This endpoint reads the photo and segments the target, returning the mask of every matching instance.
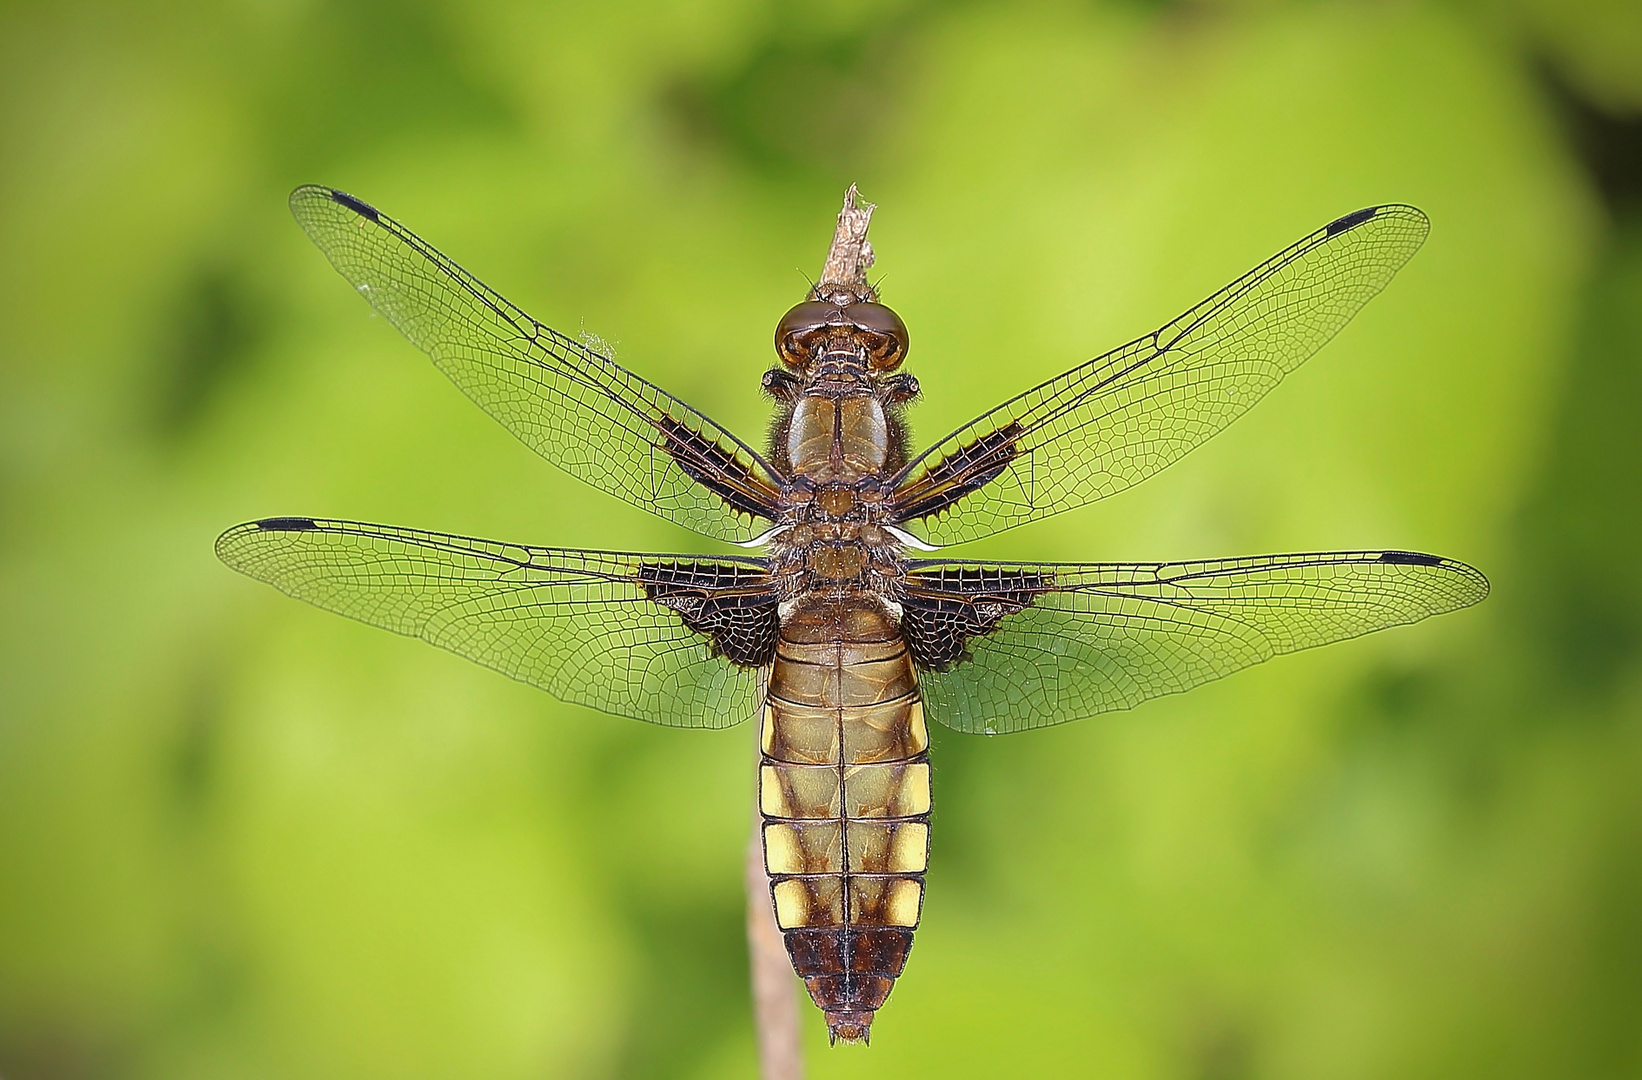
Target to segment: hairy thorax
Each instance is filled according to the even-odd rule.
[[[789,595],[838,596],[863,590],[891,598],[899,592],[901,543],[885,525],[885,479],[890,465],[903,455],[900,425],[880,387],[852,357],[840,356],[797,393],[773,435],[777,450],[791,471],[784,527],[771,543],[775,565],[790,578]]]

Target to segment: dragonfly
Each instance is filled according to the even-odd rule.
[[[575,704],[664,726],[715,728],[758,722],[757,804],[770,908],[793,964],[836,1042],[863,1042],[906,962],[922,912],[930,843],[929,718],[964,733],[1017,733],[1140,705],[1275,657],[1474,605],[1488,594],[1487,578],[1462,561],[1407,550],[1353,550],[1163,562],[1020,563],[955,559],[941,550],[1105,499],[1157,473],[1229,425],[1333,337],[1421,246],[1430,224],[1412,205],[1372,205],[1332,220],[1155,330],[1020,393],[914,454],[905,417],[922,390],[907,370],[908,329],[866,277],[876,255],[865,235],[874,207],[850,187],[821,277],[775,327],[776,362],[761,377],[775,416],[763,451],[606,355],[535,320],[391,217],[339,189],[304,185],[289,198],[294,217],[339,273],[476,404],[552,464],[594,487],[707,537],[744,546],[749,555],[658,554],[545,547],[325,517],[275,516],[231,527],[215,544],[226,565],[313,605],[441,647]]]

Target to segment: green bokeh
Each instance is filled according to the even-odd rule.
[[[749,437],[762,430],[770,328],[819,265],[841,190],[854,179],[881,208],[873,228],[885,293],[911,326],[922,438],[1165,319],[1322,222],[1368,202],[1412,201],[1435,222],[1427,247],[1334,343],[1237,426],[1154,481],[1097,506],[971,546],[977,557],[1127,560],[1378,546],[1433,550],[1482,566],[1496,587],[1482,608],[1272,664],[1130,713],[999,740],[935,731],[937,817],[925,923],[870,1049],[827,1049],[819,1016],[804,1006],[812,1076],[1244,1078],[1642,1076],[1642,231],[1613,139],[1638,139],[1642,26],[1631,3],[663,4],[609,6],[298,0],[123,6],[71,2],[0,7],[0,1078],[751,1077],[755,1071],[740,920],[752,733],[667,731],[572,708],[440,652],[309,609],[222,568],[210,543],[227,524],[276,512],[342,516],[554,545],[690,551],[714,547],[556,473],[484,416],[354,296],[289,220],[283,198],[297,182],[331,182],[386,208],[550,325],[612,340],[619,359]]]

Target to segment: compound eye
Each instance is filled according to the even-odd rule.
[[[780,320],[775,332],[775,347],[781,361],[791,367],[799,367],[812,358],[815,346],[824,340],[830,323],[835,326],[841,319],[841,309],[836,305],[820,301],[805,301],[794,306]]]
[[[901,318],[889,307],[872,302],[860,302],[848,306],[845,314],[864,337],[872,367],[880,371],[892,371],[904,361],[908,348],[908,332]]]

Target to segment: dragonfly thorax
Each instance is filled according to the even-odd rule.
[[[889,422],[883,405],[874,395],[857,393],[847,396],[808,394],[797,400],[787,429],[785,449],[795,475],[815,482],[842,481],[847,483],[882,473],[891,451]]]

